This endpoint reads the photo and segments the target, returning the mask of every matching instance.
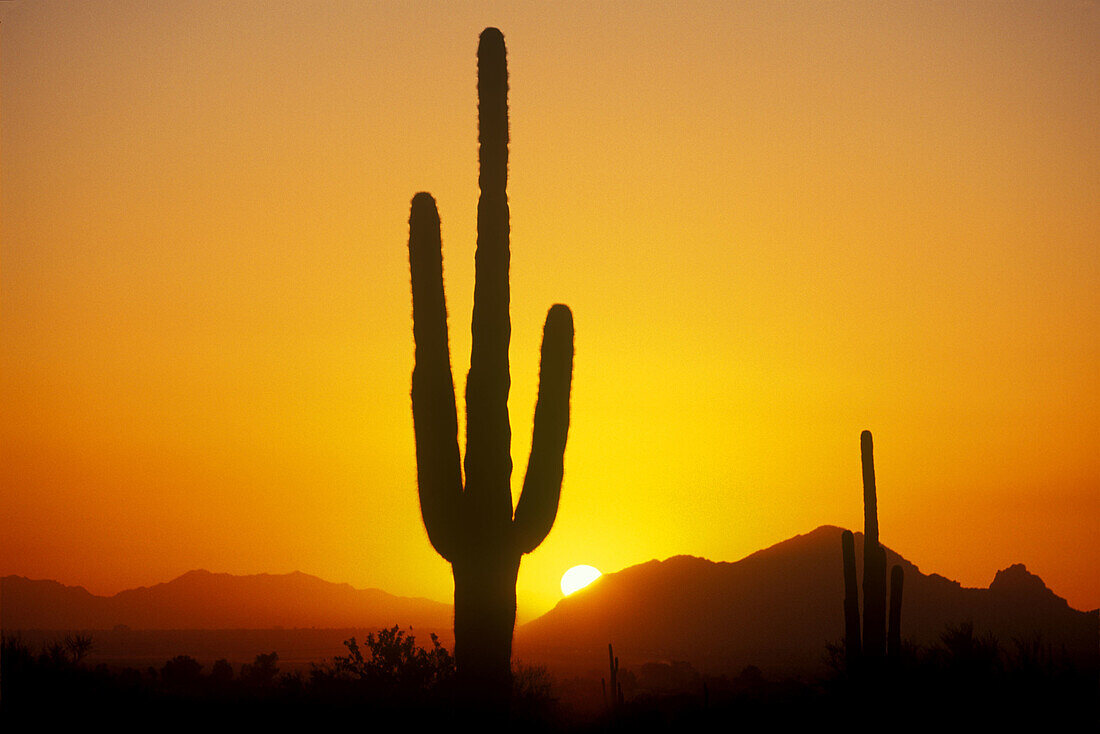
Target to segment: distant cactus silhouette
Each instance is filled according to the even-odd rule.
[[[879,542],[877,507],[877,495],[873,457],[873,440],[869,430],[861,433],[861,458],[864,494],[864,522],[863,629],[861,642],[854,543],[854,537],[850,530],[842,533],[842,554],[844,569],[845,656],[849,668],[854,668],[857,660],[877,660],[886,656],[888,640],[890,658],[896,658],[900,648],[900,621],[904,570],[896,564],[891,571],[891,587],[888,635],[886,598],[887,594],[886,573],[887,562],[885,550]]]
[[[891,572],[890,598],[887,643],[887,653],[889,659],[896,662],[900,656],[901,639],[900,634],[900,623],[904,575],[903,568],[899,565],[893,565]]]
[[[886,599],[886,565],[885,552],[879,543],[876,484],[874,468],[872,435],[868,430],[861,433],[861,456],[864,496],[864,573],[863,580],[864,602],[863,635],[862,649],[866,656],[876,658],[885,655]]]
[[[432,196],[419,192],[411,204],[409,248],[415,347],[412,399],[421,512],[431,545],[452,565],[455,587],[454,610],[456,673],[469,694],[489,706],[506,704],[511,682],[510,658],[516,610],[515,587],[521,556],[537,547],[551,530],[558,508],[568,427],[573,358],[573,326],[571,310],[561,304],[551,307],[545,322],[531,453],[520,499],[513,513],[511,497],[510,425],[507,407],[509,388],[509,212],[506,189],[508,150],[507,73],[504,38],[498,29],[488,28],[481,34],[478,51],[480,189],[471,360],[466,389],[467,439],[464,483],[457,440],[457,413],[449,351],[438,212]]]
[[[846,530],[842,534],[842,551],[844,566],[845,596],[844,601],[845,623],[845,650],[846,664],[850,669],[856,666],[861,655],[861,639],[858,591],[853,532]]]
[[[622,684],[618,677],[619,669],[619,660],[617,656],[614,656],[612,644],[608,643],[608,650],[610,686],[610,697],[608,694],[608,687],[604,685],[604,692],[605,704],[610,712],[615,713],[624,702]]]

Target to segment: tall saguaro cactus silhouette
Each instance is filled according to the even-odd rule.
[[[429,194],[417,193],[411,204],[409,250],[412,288],[415,364],[412,380],[412,399],[421,512],[431,545],[452,565],[455,586],[454,619],[456,670],[470,693],[489,705],[505,702],[511,688],[510,657],[516,610],[515,587],[521,556],[537,547],[551,530],[558,508],[568,427],[573,360],[573,321],[568,307],[554,304],[545,320],[531,452],[520,498],[513,513],[511,494],[510,426],[507,405],[510,383],[508,349],[510,336],[509,295],[509,211],[506,189],[508,149],[507,75],[504,38],[498,29],[488,28],[481,34],[478,52],[480,190],[472,331],[472,353],[466,388],[467,440],[463,482],[457,438],[457,413],[449,351],[439,223],[435,202]]]
[[[887,560],[885,550],[879,542],[877,507],[877,493],[874,468],[872,435],[868,430],[861,433],[861,456],[864,498],[863,632],[861,642],[854,542],[852,531],[845,530],[842,534],[842,556],[844,568],[845,597],[844,602],[846,659],[849,667],[855,667],[857,661],[881,659],[887,652],[887,640],[891,658],[897,658],[900,648],[900,621],[904,572],[898,564],[891,571],[891,587],[889,625],[887,630],[887,593],[886,574]]]
[[[886,563],[885,552],[879,542],[877,510],[877,496],[874,467],[872,435],[868,430],[861,433],[861,456],[864,496],[864,565],[863,588],[864,595],[863,652],[869,657],[881,657],[885,654],[886,592]]]

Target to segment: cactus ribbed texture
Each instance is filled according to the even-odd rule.
[[[539,545],[552,527],[559,502],[568,425],[573,361],[573,324],[570,309],[560,304],[549,309],[544,328],[532,447],[522,492],[513,514],[511,495],[510,426],[507,405],[510,383],[508,348],[510,336],[509,295],[509,213],[506,189],[508,153],[507,75],[504,40],[499,30],[490,27],[481,33],[478,54],[480,192],[475,273],[471,363],[466,386],[467,438],[463,482],[457,437],[457,411],[449,353],[447,317],[443,286],[440,224],[434,199],[427,193],[416,194],[411,205],[409,246],[415,349],[412,395],[420,505],[429,540],[438,553],[452,564],[455,588],[454,622],[456,670],[468,694],[487,706],[506,705],[511,683],[510,657],[516,610],[515,586],[521,557]]]

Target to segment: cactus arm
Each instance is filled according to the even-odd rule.
[[[573,364],[573,343],[574,333],[572,315],[568,307],[558,303],[550,309],[545,322],[540,367],[539,393],[535,410],[532,446],[522,492],[515,511],[513,530],[517,550],[522,554],[534,550],[544,539],[553,525],[557,512],[563,475],[563,459],[569,424],[569,405]]]
[[[893,565],[891,573],[890,604],[889,611],[887,643],[888,659],[898,660],[900,656],[901,642],[900,626],[904,579],[904,571],[900,565]]]
[[[621,682],[618,681],[619,663],[618,657],[614,656],[612,644],[610,642],[608,646],[610,678],[611,708],[613,710],[617,709],[622,702],[622,695]]]
[[[862,431],[861,436],[861,459],[864,493],[865,526],[864,530],[865,538],[865,544],[870,543],[871,547],[878,546],[879,538],[877,514],[877,497],[873,457],[873,441],[871,431]]]
[[[442,260],[439,218],[434,200],[428,193],[418,193],[411,202],[409,252],[413,302],[413,326],[415,346],[415,363],[412,381],[412,399],[420,505],[423,519],[431,544],[446,560],[453,560],[458,541],[459,511],[462,490],[457,432],[457,415],[449,352],[446,309],[442,277]]]
[[[499,30],[489,27],[481,35],[478,51],[480,197],[478,207],[478,234],[475,258],[475,287],[472,326],[471,364],[466,387],[467,416],[466,499],[471,505],[471,514],[490,529],[509,522],[512,517],[510,482],[512,467],[510,452],[511,433],[507,409],[510,380],[508,361],[510,333],[509,298],[509,214],[506,190],[508,148],[507,76],[504,40]]]

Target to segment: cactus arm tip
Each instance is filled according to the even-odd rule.
[[[421,191],[415,194],[412,200],[411,209],[411,216],[425,213],[429,211],[434,212],[436,209],[436,203],[433,196],[428,192]]]
[[[528,553],[538,546],[550,531],[557,513],[564,470],[564,456],[569,424],[569,409],[574,353],[574,335],[572,315],[567,306],[558,303],[550,309],[545,322],[540,366],[539,391],[535,410],[531,452],[520,498],[514,514],[513,531],[517,549],[521,553]]]
[[[495,27],[486,27],[479,36],[479,53],[482,48],[491,45],[498,45],[503,48],[504,42],[502,31]]]
[[[869,546],[865,545],[865,554],[878,543],[877,493],[874,463],[872,437],[870,431],[863,431],[861,435],[861,461],[864,497],[864,503],[865,525],[864,529],[865,543],[870,542]]]

